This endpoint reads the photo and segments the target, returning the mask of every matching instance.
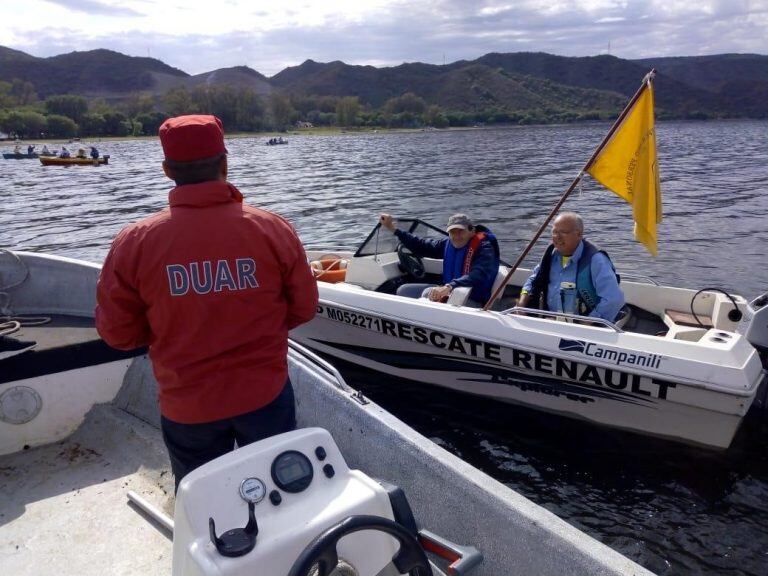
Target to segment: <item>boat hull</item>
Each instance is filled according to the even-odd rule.
[[[77,369],[51,373],[38,377],[0,384],[0,397],[5,398],[10,402],[14,396],[19,397],[16,403],[26,408],[33,400],[37,403],[39,414],[30,421],[19,423],[0,421],[0,455],[9,454],[21,450],[25,447],[37,446],[62,439],[75,431],[82,423],[88,410],[95,404],[111,401],[115,396],[131,363],[131,358]],[[81,397],[89,397],[90,403],[84,406],[81,401]]]
[[[142,351],[121,352],[108,347],[98,338],[92,319],[95,306],[95,287],[100,267],[86,262],[60,257],[20,252],[4,253],[0,265],[0,277],[9,286],[4,293],[10,316],[20,321],[19,331],[9,336],[36,343],[34,348],[17,355],[0,359],[0,455],[60,440],[74,431],[94,405],[111,400],[119,389],[133,358]]]
[[[323,285],[317,316],[312,322],[292,331],[292,337],[318,352],[391,375],[626,430],[716,448],[727,448],[752,402],[761,377],[759,367],[741,383],[742,374],[734,372],[732,386],[717,388],[689,377],[694,363],[679,361],[662,354],[636,352],[617,365],[621,347],[601,345],[599,338],[616,340],[616,335],[592,327],[586,332],[595,342],[574,335],[574,325],[566,325],[572,334],[532,330],[498,314],[443,309],[443,314],[434,316],[435,305],[407,302],[399,313],[393,310],[391,297],[368,296],[366,305],[342,304],[345,293]],[[594,357],[601,350],[604,358]]]
[[[72,157],[68,158],[50,157],[39,157],[40,161],[43,166],[69,166],[73,165],[78,166],[96,166],[108,164],[109,160],[109,155],[97,159],[85,158],[76,158]]]
[[[40,155],[36,153],[29,154],[23,153],[15,154],[17,153],[3,153],[2,155],[4,159],[15,159],[19,160],[32,159],[37,159]]]

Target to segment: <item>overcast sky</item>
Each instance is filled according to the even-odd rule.
[[[82,49],[108,48],[132,56],[151,56],[193,75],[225,67],[246,65],[268,76],[308,59],[385,66],[415,61],[439,64],[478,57],[489,52],[541,51],[566,56],[585,56],[609,53],[624,58],[741,53],[768,54],[768,0],[316,0],[0,0],[0,44],[41,58]]]

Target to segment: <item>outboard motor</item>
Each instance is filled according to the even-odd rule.
[[[413,516],[401,490],[378,482],[357,470],[350,470],[330,434],[321,428],[307,428],[276,436],[238,449],[196,469],[182,480],[176,498],[173,534],[173,576],[221,575],[326,576],[332,572],[346,576],[365,576],[407,574],[414,576],[433,576],[433,571],[420,542]],[[481,558],[476,550],[467,550]]]
[[[741,326],[745,327],[742,333],[751,344],[757,349],[763,364],[764,370],[768,373],[768,291],[748,303]],[[763,380],[757,392],[753,405],[761,410],[768,410],[768,375]]]
[[[760,353],[764,366],[768,367],[768,291],[748,303],[744,318],[745,328],[744,335],[747,339]]]

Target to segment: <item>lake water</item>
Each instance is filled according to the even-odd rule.
[[[347,369],[352,383],[431,439],[658,574],[718,574],[763,576],[768,573],[768,434],[765,420],[750,418],[726,453],[713,453],[598,428],[555,417],[393,380],[365,383],[370,375]],[[421,218],[441,226],[453,212],[467,212],[498,234],[504,259],[513,262],[608,129],[605,124],[427,132],[346,134],[334,136],[289,136],[288,146],[265,146],[266,137],[229,139],[230,180],[242,190],[247,201],[288,217],[307,244],[357,245],[374,225],[379,211]],[[768,122],[738,121],[698,123],[660,123],[657,130],[665,218],[659,227],[659,256],[653,259],[632,237],[631,206],[587,178],[564,206],[585,216],[587,236],[609,251],[619,270],[653,276],[658,282],[694,288],[717,287],[751,297],[768,289],[765,252],[768,245]],[[43,167],[36,161],[0,161],[0,247],[44,252],[101,262],[114,235],[123,225],[165,207],[170,184],[161,173],[162,152],[156,140],[99,142],[99,149],[112,157],[106,167]],[[537,261],[546,242],[546,233],[526,264]]]

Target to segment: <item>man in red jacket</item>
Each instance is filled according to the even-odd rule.
[[[163,172],[177,184],[169,193],[169,207],[123,229],[115,238],[100,275],[97,291],[96,326],[102,338],[114,348],[129,349],[147,346],[158,384],[162,431],[178,487],[183,476],[195,468],[233,449],[235,440],[239,446],[295,428],[294,396],[287,370],[287,331],[314,318],[319,294],[302,245],[293,227],[278,215],[244,204],[241,192],[227,181],[227,157],[220,120],[213,116],[193,115],[168,119],[158,130],[164,153]]]

